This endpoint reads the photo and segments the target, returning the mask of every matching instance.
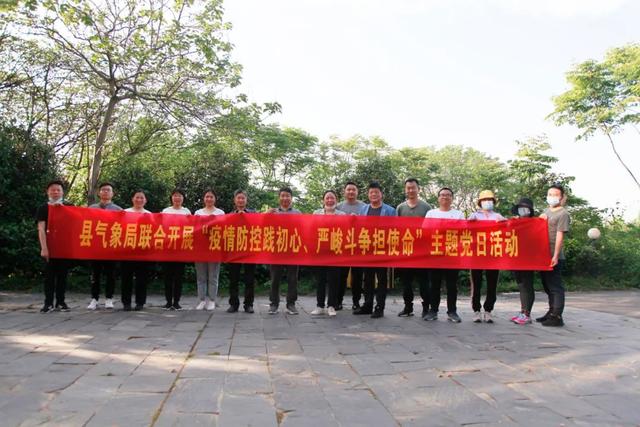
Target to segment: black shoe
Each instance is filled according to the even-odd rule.
[[[142,311],[144,309],[144,305],[142,304],[136,304],[134,308],[135,311]]]
[[[354,308],[353,314],[356,315],[367,315],[372,314],[373,310],[371,307],[362,306],[355,309]]]
[[[123,311],[130,312],[128,311],[132,311],[132,308],[130,304],[127,304],[123,305]]]
[[[55,308],[51,305],[46,305],[46,304],[41,308],[40,313],[49,313],[53,311],[54,309]]]
[[[252,305],[245,305],[244,308],[245,313],[253,314],[254,313],[254,309]]]
[[[175,302],[172,307],[172,309],[178,311],[182,310],[182,308],[179,303]]]
[[[379,318],[383,317],[383,309],[377,308],[376,308],[371,315],[371,318]]]
[[[165,310],[169,310],[173,309],[173,306],[171,302],[167,302],[162,308]]]
[[[546,321],[549,317],[551,315],[551,311],[549,310],[546,314],[542,316],[535,319],[535,321],[540,323]]]
[[[70,310],[70,309],[67,304],[63,302],[64,303],[60,303],[56,304],[56,309],[58,309],[63,312],[69,312]]]
[[[338,304],[335,308],[336,311],[340,311],[343,310],[343,306],[342,304]]]
[[[409,306],[405,306],[403,310],[400,312],[398,314],[399,317],[408,317],[413,316],[413,308]]]
[[[228,314],[229,313],[234,313],[238,312],[238,307],[236,306],[231,306],[226,310]]]
[[[354,311],[360,308],[361,307],[358,303],[354,303],[352,306],[352,310]]]
[[[542,326],[553,327],[560,327],[564,326],[564,323],[562,318],[563,317],[552,314],[550,314],[548,318],[542,322],[541,321]]]

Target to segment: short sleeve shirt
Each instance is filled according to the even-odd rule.
[[[45,224],[45,230],[49,229],[48,228],[48,221],[49,203],[43,203],[45,204],[39,206],[36,212],[36,221],[39,222],[44,222]],[[64,201],[63,200],[62,205],[67,206],[74,206],[70,202]]]
[[[447,211],[443,211],[439,209],[432,209],[427,212],[425,217],[428,218],[441,219],[445,219],[464,220],[465,218],[463,213],[459,210],[451,209]]]
[[[425,202],[419,199],[415,207],[410,207],[406,201],[400,204],[396,209],[398,216],[409,217],[419,217],[424,218],[429,210],[431,210],[430,205]]]
[[[162,213],[170,214],[183,215],[189,215],[192,213],[191,212],[188,208],[182,207],[180,209],[176,209],[171,206],[164,209],[163,209]]]
[[[365,203],[357,199],[356,203],[351,204],[344,201],[340,203],[337,205],[337,209],[346,213],[347,214],[358,215],[361,211],[365,205]]]
[[[570,217],[568,211],[564,208],[553,211],[548,208],[543,212],[547,216],[550,251],[550,255],[553,256],[557,236],[557,232],[568,232],[570,228]],[[559,255],[559,259],[565,259],[564,248],[562,247]]]

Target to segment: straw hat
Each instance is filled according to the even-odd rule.
[[[481,206],[481,201],[484,200],[489,200],[489,199],[493,200],[495,206],[496,203],[497,205],[497,200],[494,194],[491,190],[484,190],[480,192],[477,202],[478,206]]]

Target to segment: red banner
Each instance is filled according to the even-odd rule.
[[[509,220],[501,222],[428,219],[405,217],[374,217],[346,215],[270,214],[231,214],[216,216],[189,216],[165,214],[144,214],[52,205],[49,210],[48,244],[52,258],[194,262],[198,261],[333,266],[376,266],[380,267],[527,270],[549,270],[550,258],[546,220],[538,218]]]

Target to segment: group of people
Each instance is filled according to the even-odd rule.
[[[376,182],[370,183],[367,189],[368,204],[358,199],[359,188],[354,182],[346,182],[343,193],[344,200],[339,203],[339,194],[329,189],[323,195],[321,208],[312,213],[319,215],[399,216],[478,221],[504,221],[504,217],[496,211],[497,199],[491,190],[479,192],[476,211],[465,217],[464,213],[452,207],[454,192],[446,186],[438,190],[438,207],[433,208],[419,198],[420,188],[417,178],[409,178],[404,182],[406,200],[395,208],[385,203],[382,187]],[[317,290],[317,306],[310,314],[334,316],[342,309],[346,290],[350,281],[352,296],[352,314],[379,318],[384,315],[389,269],[385,267],[343,267],[323,266],[314,268]],[[551,185],[547,192],[547,206],[540,216],[547,219],[552,270],[540,272],[544,289],[548,296],[549,305],[547,313],[535,320],[546,326],[563,326],[564,294],[561,272],[564,261],[563,243],[570,221],[568,212],[563,206],[565,191],[560,185]],[[404,308],[397,314],[402,317],[413,316],[414,291],[413,284],[417,281],[422,301],[422,318],[426,321],[437,321],[443,281],[447,290],[447,319],[455,323],[462,322],[457,312],[458,279],[459,269],[435,269],[405,268],[398,271],[403,292]],[[48,202],[38,209],[37,216],[41,255],[46,260],[45,279],[45,302],[41,312],[46,313],[56,309],[69,310],[64,298],[66,283],[67,265],[65,260],[50,258],[46,238],[49,205],[65,204],[63,182],[53,180],[47,187]],[[499,270],[471,270],[471,301],[474,323],[493,323],[492,314],[496,300]],[[149,278],[150,262],[122,261],[122,304],[125,311],[142,310],[146,302],[146,289]],[[270,265],[271,286],[269,314],[278,314],[280,304],[280,284],[285,273],[287,278],[286,313],[292,315],[299,314],[296,307],[299,269],[298,265]],[[243,306],[245,312],[253,314],[255,264],[230,263],[229,268],[230,284],[228,313],[238,312],[240,306],[239,287],[241,277],[245,287]],[[212,310],[216,309],[220,266],[218,262],[195,262],[198,300],[195,310]],[[104,308],[114,309],[116,261],[93,261],[92,266],[90,311],[98,307],[102,275],[106,280]],[[185,262],[163,262],[166,310],[182,310],[180,303]],[[534,271],[516,271],[514,275],[520,289],[521,311],[510,320],[518,324],[532,323],[531,312],[534,301]],[[280,188],[278,195],[279,206],[267,211],[274,214],[302,214],[293,205],[292,189]],[[99,202],[88,206],[96,209],[123,210],[113,202],[114,188],[106,181],[98,189]],[[185,193],[177,188],[171,195],[171,205],[161,211],[165,214],[190,215],[191,211],[183,206]],[[204,205],[194,215],[224,215],[223,211],[216,207],[217,196],[213,189],[207,189],[203,196]],[[513,217],[532,217],[536,214],[531,198],[522,198],[512,208]],[[234,209],[229,213],[248,214],[256,211],[247,207],[248,199],[245,190],[236,190],[233,197]],[[132,193],[131,206],[124,211],[145,213],[146,195],[142,189]],[[484,276],[487,296],[481,305],[481,291]],[[135,276],[135,305],[132,309],[132,298]]]

